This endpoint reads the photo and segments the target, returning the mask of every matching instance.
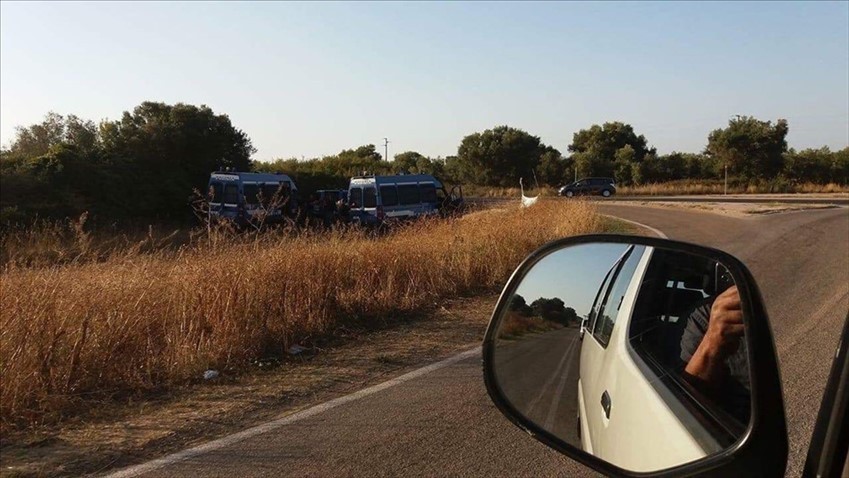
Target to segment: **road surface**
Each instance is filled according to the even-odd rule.
[[[484,390],[479,356],[471,356],[417,377],[269,431],[231,440],[227,444],[148,471],[142,477],[184,476],[591,476],[580,465],[550,450],[513,426],[494,408]],[[799,476],[839,332],[849,309],[849,212],[846,208],[785,213],[744,218],[725,217],[702,212],[600,204],[600,211],[656,227],[672,238],[718,247],[745,261],[761,287],[775,335],[784,386],[790,442],[789,476]]]
[[[513,339],[499,341],[494,353],[495,369],[498,373],[498,383],[502,385],[504,395],[514,407],[543,428],[576,447],[580,447],[580,439],[577,432],[578,398],[577,382],[579,375],[581,344],[578,327],[573,326],[539,333],[532,333]]]

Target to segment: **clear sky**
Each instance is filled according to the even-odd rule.
[[[16,125],[35,124],[50,110],[94,120],[113,119],[145,100],[207,104],[249,134],[259,151],[254,158],[314,157],[390,138],[390,154],[412,149],[431,156],[455,154],[460,141],[466,134],[504,124],[525,129],[565,153],[574,132],[595,123],[618,120],[630,123],[661,152],[702,150],[709,130],[724,126],[732,115],[746,114],[765,119],[788,118],[790,125],[789,144],[798,149],[825,145],[837,149],[849,145],[849,2],[827,2],[529,3],[274,3],[270,2],[14,3],[0,2],[0,142],[8,146]]]
[[[596,295],[608,272],[629,246],[625,244],[599,243],[601,244],[584,244],[559,250],[543,258],[529,270],[517,289],[516,294],[521,295],[529,305],[538,298],[560,298],[567,307],[572,307],[581,318],[589,313]]]

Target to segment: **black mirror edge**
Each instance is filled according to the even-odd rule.
[[[821,402],[802,475],[805,478],[810,477],[837,478],[849,474],[849,462],[847,462],[847,452],[849,448],[849,426],[847,426],[849,415],[849,312],[848,310],[842,331]]]
[[[482,344],[482,357],[485,386],[496,407],[514,424],[541,442],[563,454],[607,476],[622,477],[682,477],[695,475],[711,477],[748,476],[783,476],[786,470],[788,447],[783,395],[773,338],[760,292],[750,272],[743,263],[726,252],[708,247],[679,241],[640,236],[613,234],[597,234],[570,237],[553,241],[541,247],[525,258],[509,279],[498,300]],[[523,417],[504,396],[497,384],[492,366],[493,362],[495,322],[509,302],[509,298],[531,266],[549,253],[567,246],[599,242],[633,244],[677,250],[712,258],[726,265],[734,277],[746,308],[744,312],[750,317],[763,317],[747,323],[746,334],[752,382],[752,421],[741,439],[729,449],[693,463],[654,472],[644,473],[621,469],[572,446]]]

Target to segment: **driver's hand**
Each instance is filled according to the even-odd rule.
[[[708,327],[704,339],[708,349],[720,357],[728,357],[736,351],[744,332],[743,317],[738,289],[736,285],[730,287],[717,297],[713,303],[711,309]]]

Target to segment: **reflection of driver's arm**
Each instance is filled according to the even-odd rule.
[[[736,286],[732,286],[717,297],[710,308],[707,326],[697,348],[687,362],[684,371],[687,376],[694,378],[711,389],[721,386],[728,372],[726,361],[738,348],[743,332],[743,321],[739,295]],[[689,320],[684,333],[684,342],[693,340],[694,336],[697,332],[694,320]],[[694,314],[700,313],[699,308]]]

